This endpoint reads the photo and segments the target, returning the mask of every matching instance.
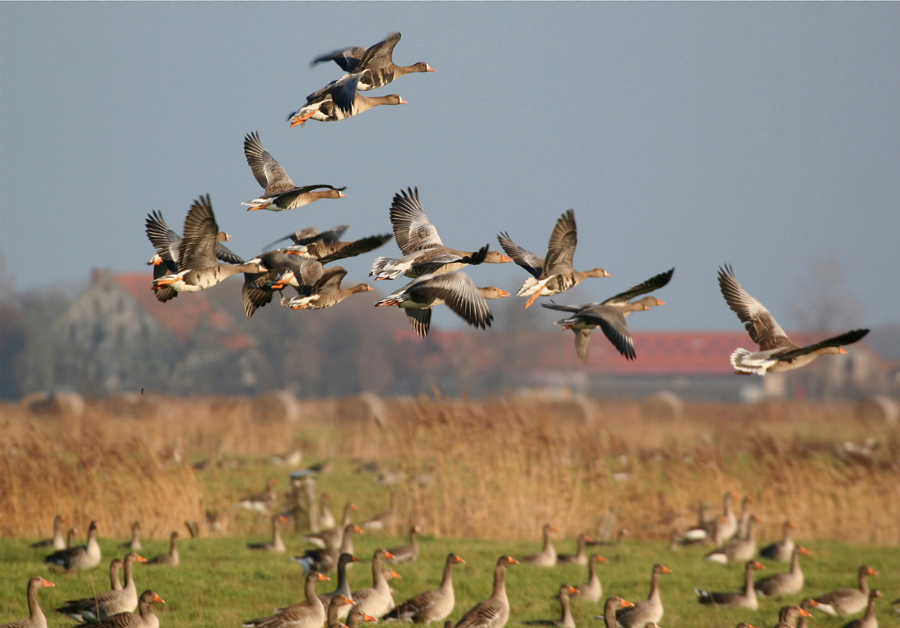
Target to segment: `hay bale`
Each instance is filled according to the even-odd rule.
[[[670,391],[660,391],[651,395],[644,399],[641,405],[641,411],[645,418],[670,421],[679,419],[682,415],[683,409],[683,402],[678,395]]]
[[[358,395],[340,400],[337,406],[337,417],[340,422],[346,424],[374,424],[383,429],[390,423],[390,418],[383,400],[373,393],[365,392]]]

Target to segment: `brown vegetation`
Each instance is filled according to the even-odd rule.
[[[131,520],[152,521],[161,505],[178,510],[177,521],[201,519],[204,508],[227,509],[235,491],[203,479],[203,492],[186,458],[219,460],[234,455],[259,457],[261,462],[246,473],[247,486],[261,486],[274,472],[264,461],[302,441],[305,458],[366,459],[397,473],[392,533],[398,533],[414,520],[436,535],[510,539],[536,538],[542,522],[553,522],[566,537],[597,529],[609,505],[618,509],[619,521],[635,538],[667,538],[673,529],[692,525],[699,499],[717,504],[726,489],[753,496],[764,538],[777,537],[785,516],[798,523],[800,539],[828,538],[885,544],[900,542],[900,447],[896,426],[870,420],[853,405],[819,405],[775,402],[753,405],[634,403],[599,403],[583,399],[505,398],[483,401],[432,399],[379,399],[372,396],[313,402],[270,396],[264,398],[180,400],[144,397],[89,403],[82,417],[35,415],[16,406],[3,406],[2,473],[0,477],[0,508],[5,514],[0,534],[38,536],[54,513],[49,508],[97,519],[123,537]],[[349,498],[371,486],[368,478],[345,488]],[[172,515],[157,524],[161,535],[171,528]],[[149,496],[145,503],[133,498],[139,491]]]

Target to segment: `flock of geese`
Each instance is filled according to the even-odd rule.
[[[443,623],[444,628],[454,628],[447,619],[456,608],[453,580],[454,567],[467,561],[455,553],[449,553],[441,566],[440,585],[397,603],[389,581],[400,576],[391,566],[419,560],[421,527],[411,527],[408,544],[375,550],[371,561],[372,587],[353,589],[348,580],[348,567],[361,560],[354,554],[353,538],[363,530],[351,520],[355,505],[347,501],[341,521],[337,523],[324,507],[322,512],[334,526],[302,538],[316,546],[293,558],[305,570],[305,600],[280,609],[271,615],[242,622],[245,628],[357,628],[365,622],[396,621],[420,624]],[[598,567],[607,561],[601,554],[588,554],[588,547],[601,544],[585,533],[578,536],[576,553],[557,554],[551,535],[558,530],[550,523],[543,525],[541,551],[518,559],[502,554],[495,563],[491,596],[469,608],[455,624],[455,628],[504,628],[510,617],[510,603],[506,587],[505,570],[516,565],[550,569],[558,565],[581,565],[587,567],[587,582],[577,585],[561,584],[556,594],[561,606],[561,619],[528,621],[523,624],[576,628],[570,604],[603,604],[600,616],[607,628],[658,628],[664,614],[660,577],[674,573],[666,565],[656,564],[651,568],[649,595],[643,600],[632,602],[617,595],[605,598]],[[711,518],[702,513],[697,526],[672,536],[673,547],[709,542],[719,546],[704,556],[709,562],[745,564],[743,585],[736,591],[717,592],[695,589],[700,605],[758,611],[758,595],[774,598],[802,594],[805,584],[799,558],[810,553],[791,539],[795,524],[785,521],[782,538],[760,549],[757,544],[755,524],[760,521],[750,512],[751,497],[744,497],[740,517],[734,512],[734,492],[724,494],[722,516]],[[171,537],[170,551],[149,561],[137,553],[141,548],[139,523],[134,523],[131,540],[120,546],[130,551],[122,561],[117,558],[110,563],[110,590],[92,597],[70,600],[55,610],[81,623],[81,628],[160,628],[152,605],[165,603],[152,588],[138,596],[133,571],[135,563],[179,565],[174,532]],[[878,628],[874,607],[882,592],[869,587],[868,578],[879,573],[867,564],[858,569],[858,587],[842,588],[781,607],[776,628],[806,628],[814,610],[831,615],[865,615],[846,624],[843,628]],[[62,533],[64,518],[56,516],[53,538],[33,544],[33,548],[61,547],[45,559],[66,571],[92,569],[102,562],[95,523],[91,523],[87,544],[65,548]],[[47,628],[47,621],[38,599],[39,589],[56,586],[38,575],[28,581],[27,596],[30,618],[5,624],[1,628]],[[248,549],[281,553],[287,552],[278,527],[288,520],[282,513],[272,516],[272,542],[247,544]],[[788,570],[754,580],[755,571],[765,568],[757,559],[790,564]],[[337,570],[336,589],[325,593],[317,592],[318,585],[331,579],[327,574]],[[757,628],[743,621],[737,628]],[[119,572],[124,570],[125,586],[120,583]]]
[[[166,302],[182,292],[194,292],[210,288],[233,275],[243,273],[242,301],[248,318],[290,285],[298,296],[280,298],[281,305],[294,310],[331,308],[355,293],[373,290],[367,283],[343,289],[344,268],[325,264],[372,251],[388,242],[391,234],[375,235],[348,242],[339,240],[348,227],[344,225],[320,233],[315,227],[300,230],[269,245],[290,239],[294,244],[266,252],[246,262],[222,244],[231,238],[219,229],[208,194],[194,201],[185,219],[182,237],[167,225],[160,211],[154,211],[146,218],[146,234],[155,248],[153,289],[159,301]],[[432,308],[444,304],[470,325],[484,330],[494,319],[487,301],[511,295],[497,286],[478,287],[462,269],[484,263],[516,263],[530,275],[516,295],[527,298],[526,309],[540,297],[557,295],[590,278],[610,277],[605,269],[577,270],[572,263],[578,238],[574,212],[570,208],[555,222],[544,258],[517,245],[505,231],[496,236],[503,251],[489,251],[489,244],[476,251],[464,251],[444,245],[434,225],[424,211],[417,187],[395,193],[389,212],[395,240],[402,254],[400,258],[377,257],[369,274],[377,281],[405,276],[413,280],[374,305],[402,307],[415,331],[423,337],[429,332]],[[373,98],[360,93],[383,87],[407,73],[435,71],[427,62],[398,67],[391,57],[401,35],[395,32],[374,46],[345,48],[315,58],[313,64],[334,61],[346,74],[308,96],[306,103],[287,117],[292,127],[310,120],[340,121],[381,105],[407,104],[397,94]],[[728,265],[719,269],[719,286],[729,306],[737,313],[759,350],[736,349],[729,359],[737,372],[763,374],[801,367],[820,354],[846,352],[841,347],[860,340],[869,330],[856,330],[804,347],[791,341],[765,307],[741,287]],[[591,332],[598,327],[621,355],[632,361],[637,355],[626,319],[632,312],[645,311],[665,303],[648,294],[667,285],[675,269],[670,269],[604,301],[575,305],[544,303],[544,307],[567,314],[555,324],[574,333],[577,356],[587,362]],[[344,198],[346,188],[323,184],[297,186],[253,132],[244,138],[244,155],[264,194],[244,203],[251,210],[288,211],[322,199]]]

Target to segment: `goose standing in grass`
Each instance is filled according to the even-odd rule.
[[[321,121],[340,121],[357,115],[380,105],[399,105],[408,103],[397,94],[375,97],[367,97],[359,93],[358,86],[361,78],[361,74],[349,74],[344,77],[307,96],[306,103],[299,109],[288,114],[287,120],[292,128],[301,125],[310,119]]]
[[[79,628],[160,628],[159,620],[152,608],[153,603],[166,603],[154,590],[146,590],[141,595],[138,604],[138,613],[123,612],[112,615],[99,622],[79,625]]]
[[[801,554],[808,554],[809,552],[805,547],[796,545],[792,553],[791,563],[791,567],[788,572],[773,574],[757,581],[754,586],[757,592],[769,596],[782,596],[797,593],[802,590],[804,582],[804,576],[800,564],[799,558]]]
[[[617,614],[619,611],[633,607],[633,603],[618,596],[614,596],[607,599],[604,605],[604,612],[603,617],[606,628],[618,628]]]
[[[505,572],[508,567],[519,562],[510,556],[506,555],[500,557],[497,562],[494,571],[493,591],[490,597],[478,603],[466,612],[460,620],[456,623],[455,628],[503,628],[509,619],[510,609],[505,583]]]
[[[493,316],[486,300],[507,297],[508,293],[497,287],[477,287],[468,275],[460,271],[449,274],[435,275],[428,274],[419,276],[407,285],[375,303],[375,307],[394,306],[402,308],[406,314],[410,323],[420,337],[426,337],[430,328],[432,308],[437,305],[446,304],[450,310],[459,316],[469,325],[483,329],[491,326]]]
[[[111,589],[93,597],[67,601],[65,606],[58,608],[56,612],[66,615],[79,622],[91,622],[102,621],[115,614],[134,611],[139,602],[136,585],[133,576],[133,566],[135,562],[147,562],[147,559],[132,552],[127,555],[124,560],[119,562],[124,564],[125,580],[125,586],[117,589],[118,579],[117,575],[113,584],[111,575]]]
[[[354,591],[351,596],[354,601],[354,606],[352,610],[359,610],[380,619],[395,607],[390,587],[383,573],[383,563],[385,559],[393,558],[393,554],[384,549],[378,549],[373,553],[372,565],[373,587]]]
[[[272,541],[263,543],[248,543],[247,546],[249,549],[283,553],[287,550],[280,534],[279,523],[285,523],[289,520],[283,515],[276,515],[271,518],[272,536]]]
[[[185,220],[183,237],[179,247],[177,272],[167,274],[155,279],[152,288],[157,291],[167,286],[178,292],[196,292],[210,288],[231,276],[243,272],[257,273],[265,270],[258,258],[245,262],[234,264],[221,264],[217,260],[215,247],[219,230],[211,205],[210,196],[202,196],[193,203]]]
[[[401,76],[411,73],[424,72],[431,72],[435,70],[425,62],[418,62],[410,66],[397,66],[393,61],[392,56],[394,48],[401,38],[399,31],[390,34],[383,40],[368,48],[360,47],[350,47],[339,49],[315,58],[310,65],[314,66],[319,63],[333,61],[348,73],[361,73],[358,89],[362,91],[372,90],[385,86]]]
[[[369,274],[379,280],[394,279],[402,275],[412,278],[427,274],[439,275],[456,271],[467,265],[475,265],[483,263],[510,263],[512,259],[497,251],[488,251],[488,244],[474,252],[454,249],[444,245],[435,227],[423,210],[417,187],[402,190],[393,197],[390,212],[390,216],[395,240],[404,257],[396,259],[377,257]]]
[[[795,628],[797,620],[801,617],[808,617],[812,615],[808,611],[797,605],[789,605],[781,608],[779,612],[779,621],[775,628]]]
[[[535,554],[529,555],[521,559],[521,564],[526,564],[543,567],[555,566],[557,562],[557,553],[551,538],[551,533],[557,531],[556,527],[546,522],[542,529],[542,535],[543,543],[541,551]]]
[[[577,586],[579,590],[578,597],[588,602],[594,603],[599,602],[602,598],[603,588],[597,572],[597,565],[600,563],[606,563],[607,561],[604,557],[598,554],[593,554],[588,561],[589,577],[588,582]]]
[[[874,610],[875,600],[883,596],[880,591],[876,589],[869,592],[867,609],[865,616],[850,622],[844,625],[843,628],[878,628],[878,621]]]
[[[660,575],[673,573],[670,568],[660,564],[655,564],[652,570],[650,592],[647,599],[636,603],[631,607],[620,609],[616,614],[617,621],[622,628],[641,628],[648,622],[657,622],[662,618],[664,611],[660,593],[659,582]]]
[[[584,532],[577,537],[577,552],[574,554],[557,554],[557,564],[567,564],[588,565],[588,558],[586,554],[586,545],[594,540]]]
[[[868,333],[869,329],[858,329],[803,347],[791,341],[769,311],[754,297],[747,292],[736,279],[730,265],[719,268],[718,278],[720,289],[728,305],[738,316],[752,339],[759,347],[760,351],[754,352],[741,348],[736,349],[730,356],[730,360],[737,373],[762,375],[794,369],[804,366],[822,354],[847,354],[843,346],[858,342]]]
[[[466,562],[455,553],[450,553],[446,560],[440,585],[437,589],[421,593],[400,604],[385,616],[385,620],[396,619],[419,624],[443,621],[452,612],[455,605],[455,597],[452,580],[453,567],[457,564]]]
[[[751,515],[747,525],[747,538],[741,538],[737,536],[720,548],[709,553],[705,556],[705,560],[721,564],[725,564],[737,562],[745,562],[755,557],[757,552],[756,533],[756,524],[760,521],[755,515]]]
[[[86,545],[80,545],[68,548],[64,550],[60,550],[46,557],[45,561],[67,569],[77,569],[81,570],[94,568],[100,564],[102,558],[101,549],[97,540],[97,526],[95,521],[91,521],[89,528],[87,541]]]
[[[312,572],[307,575],[305,582],[305,601],[280,610],[274,614],[267,617],[247,621],[242,624],[245,628],[321,628],[326,619],[326,610],[315,591],[316,582],[331,580],[326,576],[317,572]]]
[[[170,536],[170,541],[168,553],[158,555],[147,561],[147,564],[178,566],[180,563],[180,556],[176,544],[179,535],[177,531],[173,531]]]
[[[645,311],[665,303],[657,298],[648,296],[632,302],[631,299],[663,287],[669,282],[674,272],[673,268],[604,301],[573,306],[563,305],[554,303],[542,304],[544,308],[569,312],[570,316],[555,322],[564,329],[571,329],[575,335],[575,345],[578,356],[586,363],[592,330],[599,327],[614,346],[626,359],[633,360],[636,356],[632,337],[625,319],[634,311]]]
[[[47,628],[48,624],[45,616],[41,608],[38,596],[38,592],[41,588],[54,587],[54,584],[39,576],[35,576],[29,580],[27,587],[27,602],[30,616],[26,619],[13,621],[3,625],[0,628]]]
[[[857,613],[865,608],[869,598],[869,587],[867,577],[872,576],[878,576],[878,571],[864,564],[858,571],[858,588],[842,588],[820,596],[816,597],[814,601],[818,602],[817,609],[830,615],[844,615]]]
[[[329,528],[323,529],[319,532],[306,535],[302,537],[302,539],[319,547],[335,550],[340,549],[345,535],[345,531],[350,529],[346,526],[356,527],[351,522],[352,511],[358,510],[358,506],[349,500],[344,506],[340,525]]]
[[[763,565],[756,561],[751,560],[746,563],[745,572],[745,584],[743,592],[710,592],[699,589],[695,589],[698,599],[701,604],[714,606],[720,606],[732,608],[747,608],[754,611],[758,609],[758,602],[753,585],[753,570],[765,569]]]
[[[717,547],[721,547],[735,535],[737,531],[737,519],[733,508],[734,492],[728,490],[723,497],[723,517],[716,522],[713,538],[713,542]]]
[[[360,561],[360,559],[349,553],[342,553],[338,559],[337,568],[337,576],[338,580],[336,589],[331,592],[320,594],[319,597],[322,602],[326,606],[331,603],[332,598],[339,596],[343,596],[351,600],[349,604],[353,604],[347,573],[347,568],[350,563]],[[338,611],[338,619],[346,618],[350,610],[349,606],[341,606]]]
[[[410,528],[409,533],[409,543],[404,545],[389,548],[388,550],[394,557],[387,560],[387,562],[396,564],[415,561],[418,557],[419,553],[419,546],[417,536],[421,531],[420,526],[416,525]]]
[[[264,191],[263,195],[243,204],[249,206],[247,211],[261,210],[280,211],[291,210],[324,198],[333,199],[347,197],[343,192],[347,187],[340,188],[324,184],[301,186],[296,186],[284,169],[263,146],[256,131],[245,136],[243,146],[246,159],[255,178]]]
[[[783,525],[783,535],[781,540],[773,543],[763,548],[760,552],[760,557],[783,562],[788,562],[792,560],[795,544],[791,537],[791,531],[797,527],[790,521],[785,521]]]
[[[140,537],[141,525],[140,521],[134,521],[131,527],[131,540],[122,544],[121,543],[120,547],[136,552],[143,549]]]
[[[293,560],[301,564],[304,570],[308,572],[316,571],[323,572],[330,572],[338,564],[339,558],[343,553],[353,554],[353,535],[357,533],[362,533],[361,529],[353,523],[348,523],[344,528],[340,547],[336,550],[329,548],[318,548],[306,550],[303,556],[294,557]]]
[[[32,544],[31,547],[36,548],[51,548],[55,550],[61,550],[66,548],[66,541],[62,531],[63,524],[67,522],[66,518],[60,515],[56,515],[53,522],[53,537],[39,541]]]
[[[542,620],[524,621],[523,624],[530,625],[558,626],[560,628],[575,628],[575,624],[570,607],[570,596],[577,595],[580,591],[575,587],[566,584],[562,584],[558,592],[557,597],[560,601],[562,614],[560,620]]]
[[[497,236],[500,244],[506,253],[513,261],[532,275],[524,284],[516,296],[530,296],[524,307],[529,308],[538,297],[558,294],[577,285],[587,278],[594,277],[610,277],[603,268],[597,268],[587,271],[574,270],[573,263],[574,254],[577,244],[577,229],[574,216],[574,209],[569,209],[559,218],[550,237],[546,258],[542,258],[516,245],[505,231]]]

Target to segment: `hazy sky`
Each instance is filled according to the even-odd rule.
[[[249,259],[273,239],[302,227],[350,224],[349,238],[391,231],[387,212],[394,193],[417,185],[427,212],[447,245],[474,250],[507,230],[517,243],[544,256],[550,231],[562,211],[574,207],[579,229],[576,268],[604,267],[613,278],[588,280],[578,295],[557,297],[562,302],[601,300],[674,265],[674,280],[658,294],[668,305],[641,318],[641,329],[735,329],[739,323],[717,291],[717,265],[730,261],[739,279],[790,329],[789,310],[815,263],[835,256],[843,266],[846,289],[864,304],[863,326],[900,322],[900,3],[1,3],[0,7],[0,253],[20,290],[86,278],[95,266],[138,272],[154,251],[143,233],[146,213],[158,208],[179,232],[192,200],[209,192],[221,228],[234,236],[232,249]],[[313,91],[341,74],[336,65],[309,67],[312,57],[346,45],[372,45],[394,30],[404,35],[393,56],[398,64],[430,63],[437,72],[406,76],[374,94],[399,93],[410,105],[378,108],[349,120],[290,129],[284,118]],[[288,213],[246,212],[242,204],[260,192],[242,153],[243,136],[254,129],[297,184],[347,185],[348,199],[324,200]],[[476,283],[516,291],[528,275],[514,264],[471,269]],[[373,255],[345,263],[350,284],[365,280]],[[398,256],[393,241],[377,253]],[[381,290],[398,288],[397,281],[378,283]]]

